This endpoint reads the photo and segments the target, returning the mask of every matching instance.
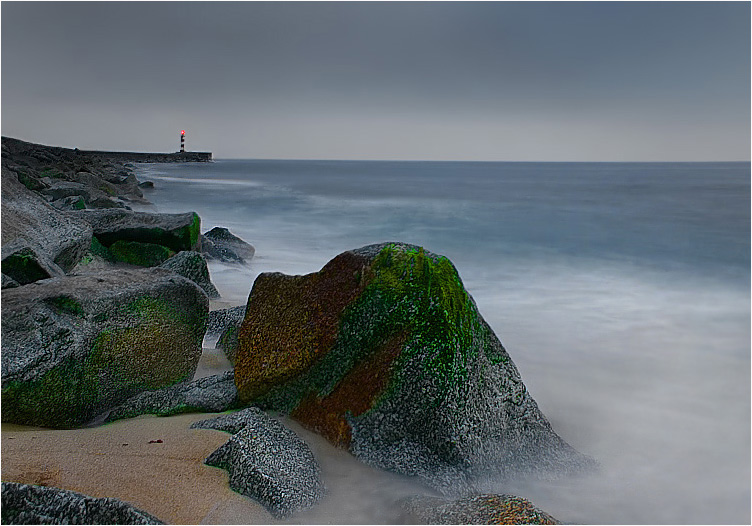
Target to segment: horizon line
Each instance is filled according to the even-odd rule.
[[[446,162],[467,163],[583,163],[665,163],[669,164],[684,163],[752,163],[751,159],[741,160],[641,160],[617,161],[595,160],[480,160],[455,159],[359,159],[337,158],[292,158],[270,157],[216,157],[215,155],[214,160],[278,161],[324,162],[431,162],[442,163]]]

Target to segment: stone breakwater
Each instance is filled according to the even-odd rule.
[[[205,259],[244,265],[256,253],[252,246],[220,226],[202,234],[199,215],[135,212],[131,206],[147,203],[127,157],[43,146],[2,138],[2,398],[4,422],[60,428],[89,425],[147,414],[170,415],[200,411],[242,411],[199,425],[233,433],[229,440],[206,459],[206,464],[228,470],[231,488],[261,503],[274,517],[285,517],[315,505],[327,495],[317,460],[302,439],[264,411],[286,414],[365,463],[419,479],[444,494],[461,500],[413,500],[406,509],[418,521],[552,523],[556,520],[517,496],[476,495],[475,481],[484,477],[561,476],[591,468],[595,461],[578,452],[558,436],[527,391],[509,354],[478,311],[451,261],[417,246],[397,242],[371,245],[339,254],[318,272],[301,277],[269,272],[258,276],[245,306],[209,315],[209,297],[216,297]],[[235,369],[227,374],[193,380],[206,332],[216,336]],[[56,516],[45,496],[36,504],[20,502],[17,517]]]
[[[68,149],[43,146],[3,137],[2,144],[2,335],[2,422],[53,427],[77,427],[99,418],[133,396],[192,380],[201,356],[210,298],[220,297],[211,280],[201,245],[201,222],[197,213],[163,214],[133,211],[132,205],[148,204],[130,165],[106,160],[102,156]],[[250,260],[254,249],[226,231],[224,238],[212,240],[213,259],[243,249]]]

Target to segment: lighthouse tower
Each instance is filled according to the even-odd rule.
[[[180,153],[185,153],[185,130],[181,130],[180,145]]]

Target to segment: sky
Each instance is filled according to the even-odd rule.
[[[178,151],[180,130],[186,129],[186,149],[213,152],[215,158],[450,160],[527,161],[750,161],[750,2],[27,2],[3,1],[1,5],[1,134],[38,143],[85,149],[144,151]]]

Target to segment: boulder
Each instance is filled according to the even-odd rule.
[[[208,258],[226,262],[232,262],[243,263],[252,259],[255,254],[255,248],[251,245],[233,234],[227,228],[221,227],[215,227],[201,236],[202,238],[202,251]]]
[[[68,213],[73,217],[90,225],[94,234],[101,243],[108,247],[120,240],[161,245],[170,249],[175,252],[186,250],[198,250],[200,246],[200,217],[194,212],[171,214],[154,213],[115,209],[105,209],[101,210],[82,210]]]
[[[511,525],[526,524],[535,524],[550,525],[561,524],[557,519],[536,507],[528,500],[511,495],[491,495],[485,494],[468,497],[453,501],[432,497],[419,496],[407,499],[403,504],[405,523],[414,524],[505,524]]]
[[[71,491],[51,487],[30,485],[11,482],[2,482],[2,501],[1,512],[2,524],[165,524],[159,519],[124,502],[114,498],[95,498]]]
[[[193,378],[201,353],[208,303],[205,293],[189,280],[163,269],[105,270],[97,274],[69,276],[41,281],[34,284],[3,290],[2,299],[2,422],[52,427],[73,427],[82,425],[140,392],[158,389]]]
[[[215,299],[221,296],[211,281],[209,272],[205,258],[200,253],[192,251],[182,251],[163,262],[160,266],[173,271],[197,284],[207,295],[211,299]]]
[[[594,465],[592,460],[577,452],[556,434],[526,389],[508,353],[480,314],[450,260],[419,247],[398,243],[384,243],[342,253],[324,266],[319,272],[300,277],[267,272],[258,276],[250,293],[245,318],[241,326],[235,368],[235,379],[241,401],[286,413],[371,465],[418,477],[446,494],[467,492],[475,480],[490,473],[501,478],[527,474],[551,475],[569,473]]]
[[[144,414],[154,414],[160,416],[169,416],[177,414],[193,412],[223,412],[239,407],[233,372],[229,371],[222,374],[202,378],[186,383],[175,385],[155,391],[148,391],[140,393],[112,410],[106,418],[107,422],[127,418],[131,418]]]
[[[86,223],[71,217],[48,204],[43,199],[20,183],[15,173],[3,165],[2,173],[2,272],[22,284],[67,272],[75,266],[90,246],[92,235],[92,228]]]
[[[276,518],[280,519],[288,517],[298,511],[311,507],[321,499],[325,492],[320,473],[320,468],[308,446],[295,433],[261,411],[250,412],[246,410],[243,417],[245,424],[228,441],[209,456],[205,461],[207,465],[228,470],[231,489],[258,501]]]

